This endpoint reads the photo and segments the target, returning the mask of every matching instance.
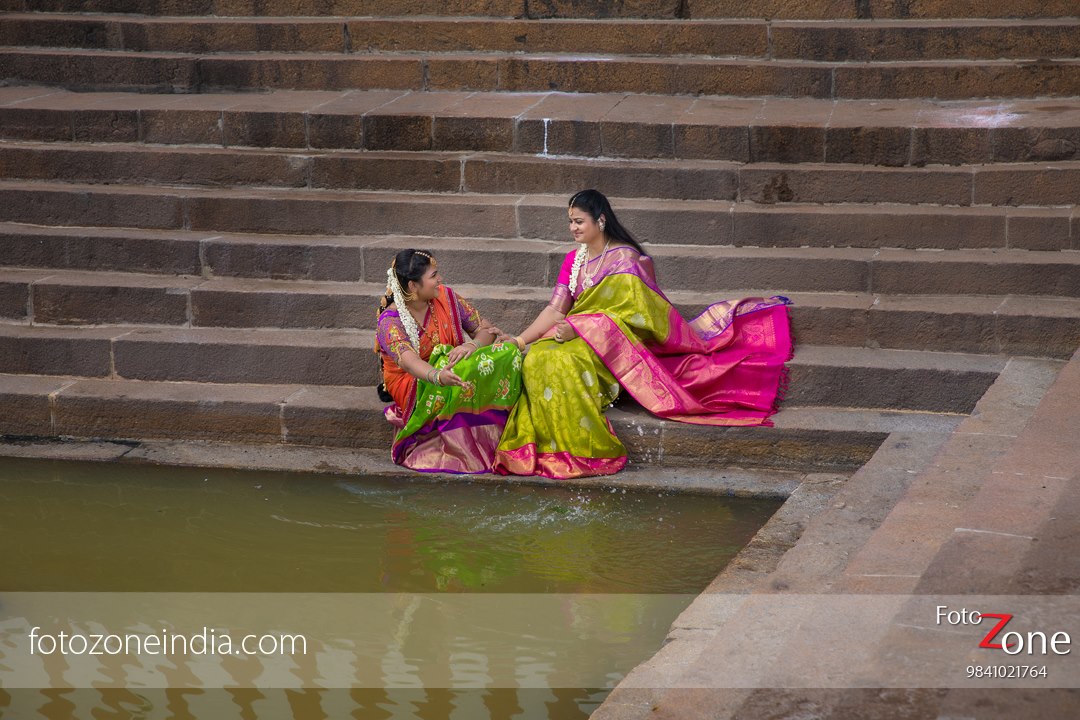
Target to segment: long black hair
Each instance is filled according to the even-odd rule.
[[[404,294],[408,292],[408,281],[419,283],[434,261],[431,253],[425,250],[407,249],[397,253],[393,262],[393,267],[399,284]],[[380,315],[394,300],[392,292],[388,289],[385,295],[380,299],[379,310]],[[386,391],[384,383],[379,383],[376,389],[380,399],[384,402],[391,402],[394,398]],[[408,312],[408,308],[397,308],[398,312]],[[382,357],[380,352],[380,376],[382,373]]]
[[[643,255],[648,255],[641,245],[618,220],[607,198],[600,191],[593,189],[586,189],[576,193],[570,198],[568,207],[578,209],[589,214],[594,221],[599,221],[600,217],[604,216],[606,222],[603,232],[613,239],[631,246]]]
[[[406,249],[397,253],[393,262],[393,267],[403,294],[408,294],[408,282],[412,281],[420,284],[424,275],[433,261],[433,256],[428,250]],[[389,287],[384,297],[380,299],[379,314],[395,301]]]

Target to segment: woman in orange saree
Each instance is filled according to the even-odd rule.
[[[512,340],[522,350],[531,343],[523,368],[523,392],[507,423],[497,451],[494,468],[499,473],[563,478],[616,473],[627,464],[626,452],[603,413],[624,388],[643,407],[662,418],[704,425],[731,426],[769,425],[786,385],[786,367],[793,351],[785,297],[750,298],[713,304],[692,321],[686,322],[658,288],[653,262],[617,219],[606,197],[595,190],[585,190],[572,196],[568,211],[571,233],[580,246],[566,256],[551,302],[528,328]]]
[[[383,299],[378,320],[377,350],[382,360],[383,382],[379,395],[394,402],[383,413],[397,431],[390,455],[395,463],[423,472],[480,473],[491,471],[495,450],[509,412],[520,392],[521,354],[516,346],[493,341],[496,334],[469,302],[444,285],[433,257],[427,251],[405,250],[397,254],[388,272],[387,294]]]

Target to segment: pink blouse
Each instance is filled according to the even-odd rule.
[[[655,285],[655,274],[652,268],[652,262],[650,256],[642,255],[633,247],[625,246],[611,249],[586,264],[579,273],[575,288],[569,288],[570,276],[576,253],[576,249],[569,252],[564,259],[549,306],[563,315],[568,314],[575,301],[584,290],[582,284],[587,274],[592,280],[593,284],[599,283],[601,279],[609,275],[624,272],[633,272],[637,274],[645,274],[651,285]]]

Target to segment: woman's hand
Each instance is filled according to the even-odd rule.
[[[477,348],[475,341],[467,341],[467,342],[455,347],[447,354],[448,360],[447,368],[450,368],[460,360],[465,358],[472,354]]]
[[[574,339],[578,336],[572,325],[564,319],[555,323],[553,327],[555,331],[553,337],[558,342],[565,342]]]
[[[464,386],[464,381],[451,370],[445,367],[436,374],[436,379],[438,383],[444,386]]]

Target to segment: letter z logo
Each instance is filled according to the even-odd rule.
[[[997,618],[999,621],[982,640],[979,645],[980,648],[995,649],[1003,649],[1002,644],[992,642],[1010,621],[1014,616],[1010,614],[980,613],[982,618]]]

